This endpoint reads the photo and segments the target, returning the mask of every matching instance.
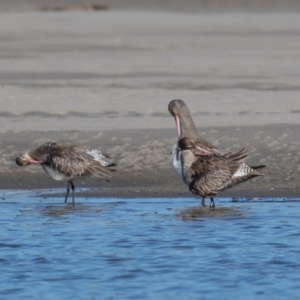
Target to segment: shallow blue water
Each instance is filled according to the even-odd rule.
[[[163,299],[169,297],[176,299],[299,299],[300,291],[300,199],[269,199],[233,201],[229,198],[216,198],[216,210],[212,212],[199,206],[199,200],[192,198],[170,199],[166,198],[140,199],[76,198],[77,206],[73,208],[64,204],[62,198],[49,196],[45,199],[38,191],[0,191],[0,263],[1,269],[0,294],[3,299]]]

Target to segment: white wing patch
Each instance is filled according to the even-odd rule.
[[[103,166],[107,166],[111,164],[111,161],[109,157],[108,157],[99,150],[95,149],[88,149],[87,148],[86,153],[90,155]]]

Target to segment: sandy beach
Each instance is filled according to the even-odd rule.
[[[39,167],[33,166],[22,168],[15,165],[15,157],[21,153],[49,140],[89,146],[99,148],[116,159],[120,168],[110,183],[97,180],[78,180],[75,186],[98,188],[83,194],[123,197],[150,196],[191,196],[187,188],[176,176],[171,168],[168,156],[176,137],[174,120],[167,110],[168,102],[173,99],[183,99],[189,107],[200,133],[221,150],[238,149],[246,146],[249,153],[247,164],[267,164],[266,175],[221,193],[231,197],[299,196],[300,114],[299,92],[300,62],[299,58],[300,38],[300,14],[193,14],[172,12],[120,11],[86,11],[53,12],[30,11],[0,13],[0,97],[1,189],[36,189],[65,187],[65,183],[53,181]]]

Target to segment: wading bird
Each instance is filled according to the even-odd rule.
[[[61,144],[53,142],[48,142],[29,152],[21,155],[16,158],[17,165],[22,166],[33,164],[40,164],[46,173],[55,180],[59,180],[68,181],[65,202],[67,201],[71,187],[72,191],[72,202],[74,206],[75,204],[74,191],[75,187],[72,180],[83,177],[100,177],[107,180],[111,178],[112,172],[117,171],[110,167],[113,167],[117,165],[111,161],[110,157],[95,149],[91,149],[71,145]]]
[[[213,197],[217,195],[219,191],[227,189],[237,184],[257,176],[263,175],[257,171],[265,165],[248,167],[243,160],[248,156],[244,148],[236,152],[229,152],[222,154],[213,153],[211,154],[204,154],[197,147],[190,138],[184,137],[178,141],[178,155],[181,159],[182,173],[182,178],[185,184],[189,186],[190,191],[195,195],[201,196],[203,206],[206,197],[210,197],[211,201],[210,207],[213,208],[215,206]]]
[[[218,191],[229,188],[236,184],[247,180],[256,176],[263,175],[257,172],[266,166],[264,165],[250,167],[245,164],[244,160],[247,156],[245,149],[235,152],[228,152],[223,154],[215,147],[198,134],[196,127],[193,121],[188,108],[182,100],[173,100],[169,103],[168,110],[174,116],[177,132],[177,141],[172,149],[170,156],[173,168],[178,175],[189,188],[192,193],[202,197],[202,203],[204,206],[206,197],[211,197],[211,202],[210,207],[213,208],[215,207],[213,196],[217,195]]]

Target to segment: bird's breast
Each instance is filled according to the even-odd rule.
[[[71,178],[69,177],[58,171],[58,170],[51,167],[45,164],[43,164],[42,167],[47,174],[52,178],[55,180],[59,180],[59,181],[64,180],[68,180]]]
[[[179,148],[178,147],[177,142],[172,149],[171,153],[170,154],[170,158],[172,166],[177,175],[183,180],[182,165],[181,156],[181,152]]]

